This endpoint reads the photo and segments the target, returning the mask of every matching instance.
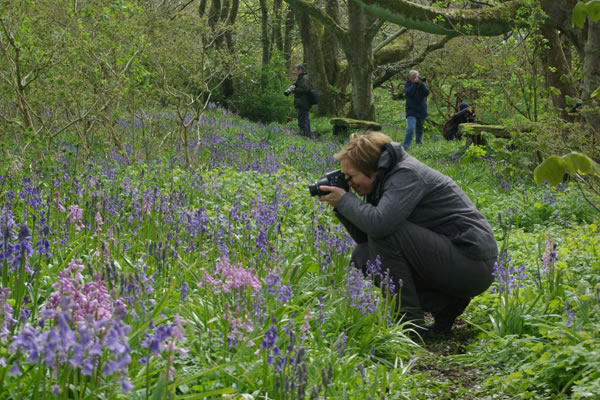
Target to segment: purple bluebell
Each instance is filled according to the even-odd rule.
[[[11,292],[10,288],[4,288],[0,287],[0,315],[2,315],[0,329],[0,341],[8,338],[10,334],[10,329],[15,326],[17,322],[13,315],[13,309],[9,301]]]
[[[361,315],[371,314],[375,312],[379,302],[378,297],[374,292],[374,286],[371,280],[365,280],[362,272],[356,268],[349,266],[346,274],[344,278],[345,284],[345,295],[348,305],[360,311]]]
[[[163,348],[163,344],[170,338],[171,334],[171,326],[165,325],[160,325],[154,329],[154,332],[146,333],[144,339],[141,343],[142,348],[147,348],[156,356],[160,355]]]
[[[292,297],[293,295],[291,288],[289,285],[280,285],[278,288],[278,294],[276,299],[283,304],[287,304]]]
[[[568,304],[566,301],[564,304],[564,309],[567,316],[567,321],[565,321],[565,325],[568,326],[572,326],[574,321],[576,317],[575,314],[572,309]]]
[[[548,239],[546,240],[544,253],[542,257],[542,269],[543,273],[547,274],[554,270],[554,266],[559,259],[557,253],[557,244],[552,240],[552,236],[548,233]]]
[[[347,333],[345,330],[341,335],[339,339],[336,343],[336,349],[337,347],[339,357],[342,358],[344,357],[346,349],[348,337],[347,338]]]
[[[269,349],[273,347],[274,346],[277,339],[277,330],[276,326],[272,325],[268,330],[264,336],[263,341],[261,345],[261,348],[265,349]]]
[[[498,285],[498,289],[494,288],[493,287],[492,292],[497,290],[501,293],[508,295],[515,290],[523,287],[521,281],[526,277],[524,264],[521,264],[519,267],[515,268],[512,262],[512,259],[509,254],[507,249],[505,249],[500,256],[494,265],[493,274]]]
[[[2,246],[0,249],[0,261],[5,260],[9,260],[12,254],[13,250],[13,241],[15,237],[15,226],[14,218],[13,214],[11,210],[6,208],[2,208],[0,215],[0,245]]]
[[[318,300],[319,314],[319,322],[321,326],[324,326],[325,322],[325,318],[327,315],[327,313],[323,310],[325,309],[325,305],[323,302],[323,296],[319,296]]]
[[[13,267],[17,267],[21,262],[23,257],[25,257],[25,261],[33,252],[31,236],[30,232],[26,224],[21,224],[21,227],[19,228],[19,232],[16,246],[14,248],[14,258],[12,264]]]
[[[56,385],[53,385],[51,390],[53,395],[56,396],[57,396],[61,393],[61,389],[60,386],[55,384]]]
[[[269,294],[274,295],[276,294],[276,290],[281,279],[279,275],[274,271],[273,271],[267,275],[265,279],[265,284],[266,282],[267,286],[266,292]]]
[[[126,393],[130,392],[133,388],[133,386],[129,379],[123,379],[121,382],[121,388],[124,393]]]
[[[186,282],[184,282],[181,288],[180,295],[180,301],[181,303],[185,303],[186,301],[188,289],[188,283]]]

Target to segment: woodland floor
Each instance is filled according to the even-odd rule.
[[[461,320],[457,320],[451,336],[441,336],[425,337],[423,345],[427,353],[418,359],[412,371],[419,376],[419,389],[415,398],[431,400],[450,399],[472,400],[495,399],[509,399],[500,393],[486,394],[482,384],[493,373],[491,367],[483,365],[477,365],[475,354],[468,354],[469,346],[478,340],[476,328]]]

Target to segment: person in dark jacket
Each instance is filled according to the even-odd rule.
[[[311,134],[310,129],[309,111],[311,106],[310,97],[310,93],[312,89],[312,85],[303,65],[297,64],[295,68],[297,79],[290,88],[292,93],[294,94],[294,105],[297,110],[298,124],[300,130],[300,134],[304,136],[310,137]]]
[[[461,140],[461,135],[459,131],[459,124],[463,123],[474,122],[475,115],[468,104],[463,101],[459,106],[459,111],[454,114],[443,126],[443,135],[446,140]]]
[[[497,244],[491,226],[460,187],[450,178],[427,166],[408,154],[400,143],[396,143],[383,133],[369,131],[361,135],[354,133],[349,142],[335,157],[341,164],[341,169],[354,193],[337,187],[321,186],[320,190],[330,192],[319,198],[334,207],[334,212],[356,243],[351,260],[354,266],[365,271],[368,261],[375,263],[378,256],[384,270],[388,269],[400,290],[399,318],[420,325],[424,324],[424,311],[431,312],[435,322],[424,328],[437,333],[449,333],[455,320],[464,310],[472,297],[482,293],[491,285],[493,268],[498,254]]]
[[[423,135],[424,123],[427,116],[427,104],[426,100],[429,93],[429,89],[425,83],[425,79],[420,77],[418,71],[412,69],[408,75],[408,79],[405,83],[404,90],[406,99],[405,110],[408,126],[403,143],[406,150],[410,147],[414,133],[416,132],[415,140],[417,144],[421,144]]]

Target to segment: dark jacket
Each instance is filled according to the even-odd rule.
[[[335,210],[336,214],[353,238],[360,243],[372,238],[385,238],[395,233],[403,223],[407,221],[447,237],[469,257],[476,260],[486,260],[497,256],[498,250],[494,234],[487,220],[478,210],[461,188],[450,178],[420,162],[405,151],[400,143],[392,143],[382,154],[378,163],[378,176],[374,189],[365,202],[349,191],[342,197]]]
[[[443,135],[446,140],[457,140],[461,139],[461,135],[458,126],[462,123],[473,122],[474,118],[474,115],[472,111],[466,108],[456,113],[444,124],[443,129]]]
[[[406,98],[406,103],[405,107],[406,117],[413,117],[423,119],[427,117],[427,104],[426,99],[429,94],[429,90],[425,83],[416,83],[406,80],[404,90]]]
[[[294,104],[295,108],[300,108],[309,109],[311,105],[310,98],[310,92],[312,88],[312,85],[308,75],[305,71],[304,73],[300,74],[294,84],[296,86],[293,93],[294,95]]]

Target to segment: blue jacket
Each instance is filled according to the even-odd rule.
[[[429,90],[425,83],[416,83],[406,80],[404,89],[406,98],[405,112],[406,110],[406,117],[414,117],[422,119],[427,118],[427,104],[426,99],[429,94]]]

